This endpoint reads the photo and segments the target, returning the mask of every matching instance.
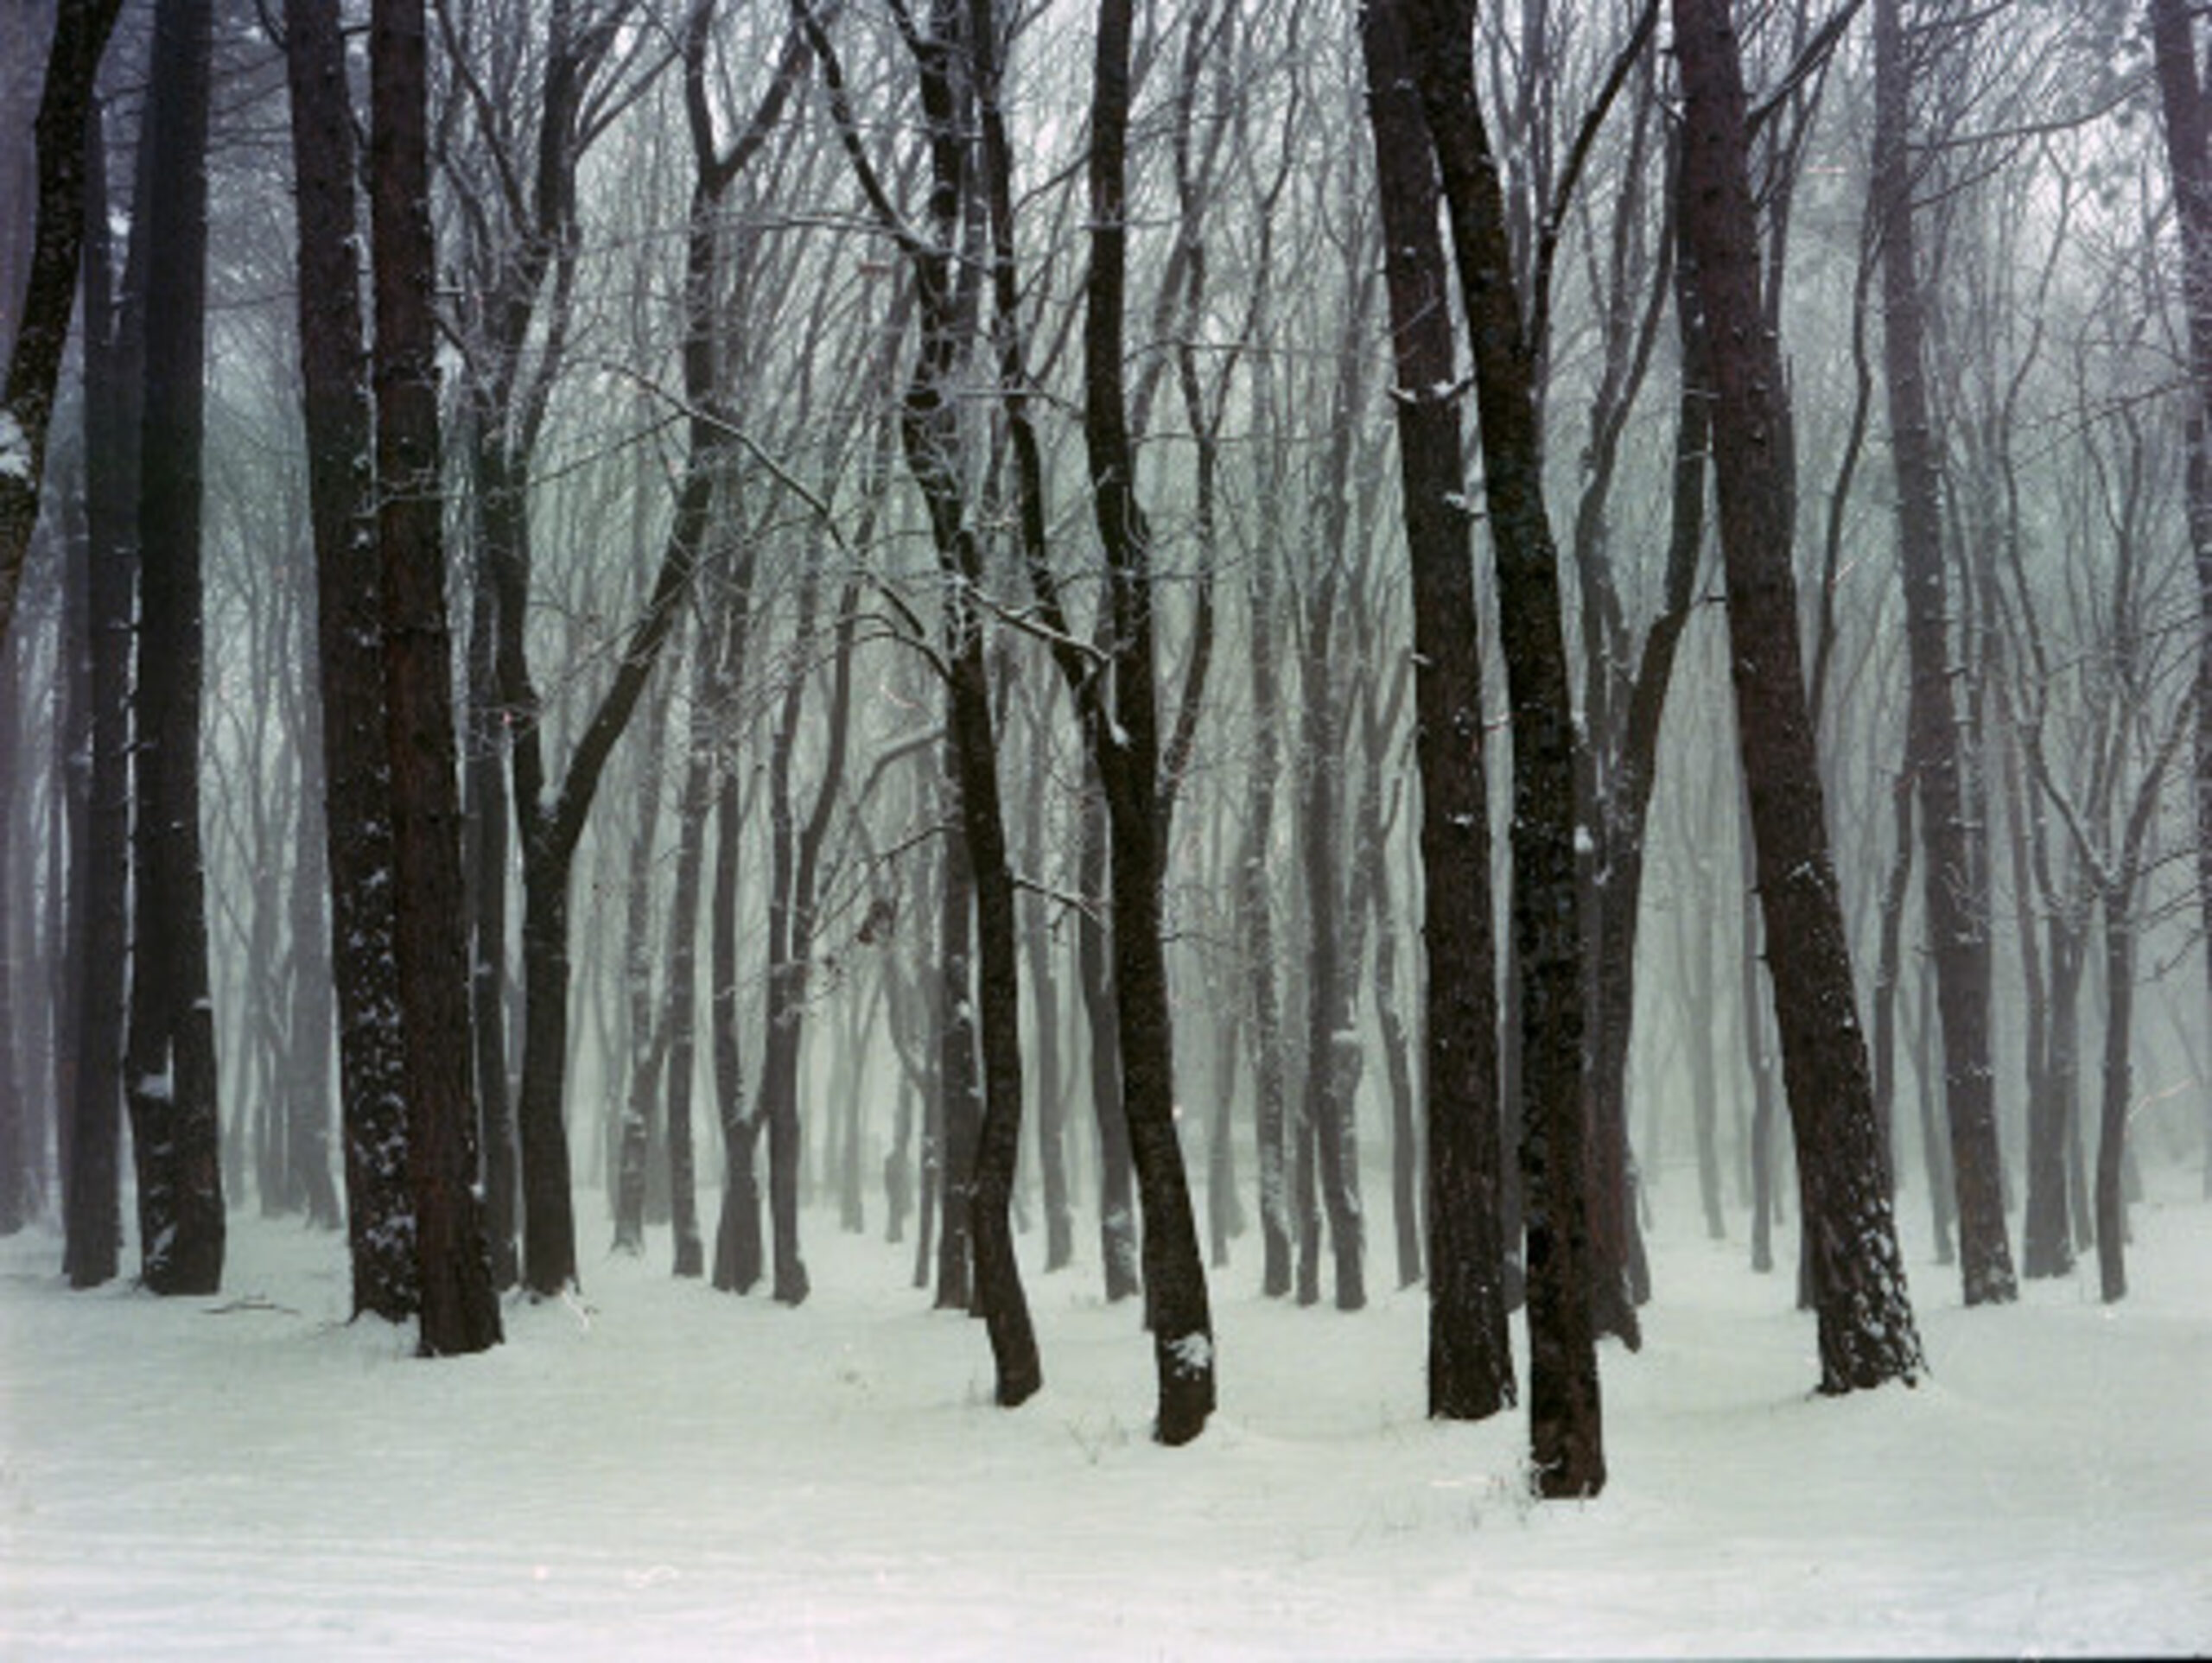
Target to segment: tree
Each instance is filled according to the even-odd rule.
[[[1558,556],[1544,496],[1538,361],[1546,346],[1549,254],[1541,254],[1526,295],[1508,276],[1516,270],[1502,184],[1474,80],[1472,0],[1411,0],[1405,13],[1414,78],[1436,162],[1471,342],[1485,503],[1496,571],[1513,738],[1513,924],[1521,1006],[1521,1145],[1529,1317],[1531,1433],[1538,1489],[1548,1496],[1594,1495],[1605,1484],[1601,1413],[1591,1308],[1590,1231],[1585,1171],[1583,946],[1579,919],[1574,717],[1564,639]]]
[[[2195,699],[2194,783],[2199,903],[2209,970],[2212,970],[2212,88],[2198,68],[2196,22],[2184,0],[2149,0],[2151,27],[2171,185],[2181,235],[2182,282],[2191,391],[2184,423],[2188,447],[2186,479],[2189,530],[2198,591],[2198,643]],[[2212,1156],[2207,1156],[2205,1192],[2212,1196]]]
[[[1110,709],[1093,695],[1086,720],[1108,810],[1114,985],[1122,1095],[1143,1215],[1142,1259],[1159,1389],[1154,1438],[1171,1447],[1198,1437],[1215,1406],[1215,1355],[1204,1266],[1174,1117],[1173,1049],[1161,927],[1165,850],[1150,530],[1138,498],[1122,366],[1128,222],[1126,176],[1133,10],[1129,0],[1099,0],[1092,69],[1088,184],[1091,227],[1084,332],[1084,432],[1092,483],[1091,505],[1106,564],[1103,611],[1109,622]],[[1070,679],[1078,690],[1095,684],[1077,670]],[[1063,619],[1052,632],[1069,640]]]
[[[381,588],[372,461],[372,423],[357,244],[356,137],[338,9],[331,0],[289,0],[285,42],[298,231],[300,364],[316,579],[316,633],[324,784],[321,810],[330,885],[330,959],[337,1002],[341,1112],[354,1308],[401,1321],[416,1311],[415,1225],[406,1160],[407,1114],[391,887],[385,879],[392,859],[383,676]]]
[[[162,1293],[210,1293],[220,1284],[226,1232],[199,784],[203,655],[201,535],[207,270],[207,165],[212,28],[207,0],[161,0],[156,10],[149,105],[142,143],[149,147],[147,281],[137,536],[140,552],[137,645],[135,907],[126,1089],[138,1176],[142,1273],[148,1287]]]
[[[1914,197],[1923,170],[1915,167],[1910,123],[1914,60],[1900,0],[1874,0],[1875,116],[1873,183],[1881,253],[1884,356],[1896,496],[1898,562],[1904,591],[1910,680],[1910,771],[1919,793],[1924,898],[1943,1041],[1944,1089],[1958,1206],[1959,1256],[1967,1304],[2009,1302],[2018,1292],[2005,1235],[1990,1029],[1992,964],[1987,862],[1968,823],[1974,813],[1966,780],[1946,597],[1940,461],[1925,381],[1923,281],[1916,264]]]
[[[76,1003],[77,1031],[61,1041],[75,1049],[75,1097],[64,1109],[69,1121],[65,1189],[65,1271],[75,1289],[99,1287],[118,1273],[120,1237],[120,1146],[130,933],[130,638],[137,550],[135,513],[143,274],[118,298],[111,232],[104,112],[96,105],[86,124],[86,234],[82,260],[84,330],[82,417],[86,443],[86,553],[80,569],[86,628],[86,724],[89,744],[83,860],[71,873],[71,907],[83,931]],[[145,216],[135,216],[131,247],[143,250]]]
[[[99,66],[121,0],[77,0],[58,5],[35,129],[37,163],[36,220],[23,308],[11,343],[0,411],[0,639],[8,632],[39,511],[48,432],[78,284],[78,270],[86,229],[86,134],[88,117],[96,108],[95,89]]]
[[[1767,957],[1787,1095],[1797,1143],[1801,1203],[1818,1326],[1821,1391],[1836,1393],[1916,1377],[1924,1364],[1898,1251],[1865,1042],[1858,1021],[1840,899],[1828,847],[1819,766],[1802,659],[1791,551],[1794,467],[1778,338],[1753,321],[1763,318],[1758,229],[1746,160],[1750,131],[1738,48],[1727,0],[1672,0],[1672,16],[1683,101],[1681,214],[1686,250],[1694,263],[1696,301],[1706,324],[1713,397],[1713,455],[1727,601],[1732,676],[1766,940],[1789,945]]]
[[[393,941],[401,1021],[410,1184],[415,1209],[421,1352],[438,1356],[480,1351],[500,1342],[501,1325],[476,1191],[475,1105],[469,1078],[469,1011],[452,675],[445,585],[427,130],[427,49],[422,0],[373,0],[371,29],[371,223],[374,282],[377,517],[392,846]]]
[[[1421,779],[1422,948],[1427,964],[1426,1060],[1429,1314],[1428,1403],[1432,1416],[1480,1419],[1513,1403],[1515,1388],[1503,1279],[1504,1260],[1498,1197],[1502,1164],[1497,1108],[1497,1017],[1488,800],[1484,769],[1479,639],[1459,417],[1452,398],[1453,349],[1434,169],[1422,110],[1411,86],[1402,0],[1366,0],[1360,22],[1385,244],[1385,269],[1395,364],[1395,409],[1414,633],[1417,764]]]

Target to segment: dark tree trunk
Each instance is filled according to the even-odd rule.
[[[486,1227],[494,1285],[503,1291],[515,1286],[521,1274],[518,1243],[519,1164],[507,1042],[509,980],[508,954],[510,808],[505,784],[507,730],[499,703],[498,593],[484,529],[485,498],[480,491],[471,505],[477,518],[467,664],[467,752],[463,760],[464,857],[469,896],[472,1071],[480,1103]]]
[[[422,0],[374,0],[370,38],[372,232],[376,281],[374,372],[384,669],[393,843],[394,945],[402,1021],[410,1178],[416,1211],[422,1351],[429,1356],[480,1351],[500,1342],[501,1328],[476,1194],[476,1113],[469,1072],[468,963],[464,918],[452,668],[446,616],[440,456],[427,136],[427,55]]]
[[[1925,1368],[1897,1242],[1863,1032],[1859,1026],[1841,904],[1829,853],[1814,730],[1805,689],[1790,549],[1794,476],[1779,341],[1749,321],[1763,317],[1756,218],[1747,173],[1748,129],[1738,44],[1726,0],[1674,0],[1675,39],[1684,96],[1684,228],[1703,317],[1716,327],[1709,338],[1713,390],[1713,452],[1738,720],[1767,941],[1788,945],[1768,956],[1787,1092],[1796,1135],[1802,1228],[1810,1245],[1823,1392],[1840,1393],[1916,1377]]]
[[[1043,1384],[1038,1347],[1020,1276],[1009,1210],[1020,1147],[1023,1090],[1015,901],[998,781],[997,741],[982,631],[971,596],[985,581],[982,554],[963,511],[954,374],[962,354],[962,313],[954,260],[963,206],[982,202],[971,186],[954,72],[962,20],[958,0],[934,0],[927,32],[910,31],[931,154],[930,240],[912,256],[919,297],[920,344],[900,415],[905,457],[925,503],[946,593],[948,728],[977,951],[976,974],[958,980],[953,997],[979,1009],[982,1047],[981,1112],[966,1171],[976,1311],[985,1319],[995,1358],[997,1402],[1010,1408],[1027,1400]],[[997,22],[988,4],[971,13],[968,54],[977,80],[995,98]]]
[[[104,133],[97,109],[85,125],[86,226],[83,259],[86,550],[83,568],[89,757],[84,863],[71,873],[72,904],[83,930],[75,1035],[75,1097],[66,1108],[65,1272],[75,1289],[99,1286],[118,1275],[120,1240],[120,1166],[126,969],[129,957],[130,667],[136,530],[138,305],[115,295]]]
[[[1559,564],[1543,494],[1536,357],[1543,342],[1528,338],[1516,284],[1503,279],[1514,268],[1500,176],[1474,86],[1471,0],[1410,0],[1407,12],[1415,73],[1441,183],[1472,346],[1484,486],[1495,563],[1513,738],[1513,918],[1521,1001],[1521,1144],[1530,1350],[1530,1419],[1536,1488],[1546,1496],[1594,1495],[1605,1484],[1601,1409],[1592,1315],[1585,1119],[1584,992],[1576,853],[1578,813],[1573,708],[1563,635]]]
[[[2018,1295],[2003,1207],[1990,1023],[1993,974],[1986,860],[1969,822],[1943,569],[1940,463],[1925,383],[1924,303],[1916,262],[1910,122],[1912,71],[1900,0],[1875,0],[1876,117],[1873,166],[1881,250],[1885,359],[1910,674],[1909,725],[1922,814],[1923,895],[1942,1029],[1943,1082],[1958,1216],[1959,1254],[1966,1304],[2009,1302]]]
[[[941,977],[938,986],[935,1190],[938,1197],[934,1302],[938,1309],[970,1311],[975,1302],[970,1226],[982,1082],[978,1071],[974,957],[975,883],[968,851],[957,762],[948,753],[944,801],[945,809],[938,947]]]
[[[159,1293],[211,1293],[220,1285],[226,1231],[199,790],[199,756],[203,661],[200,541],[206,340],[207,151],[213,28],[206,0],[163,0],[157,7],[144,143],[150,147],[148,279],[138,533],[141,553],[137,687],[137,858],[127,1089],[138,1173],[143,1277]]]
[[[1413,604],[1417,764],[1421,783],[1422,949],[1426,960],[1427,1224],[1430,1285],[1428,1404],[1433,1417],[1484,1419],[1514,1402],[1515,1385],[1503,1281],[1495,929],[1490,886],[1491,842],[1483,753],[1482,680],[1465,470],[1458,411],[1452,399],[1453,351],[1435,177],[1425,117],[1410,84],[1400,0],[1368,0],[1360,22],[1386,248],[1385,271],[1395,361],[1395,408]]]
[[[321,809],[330,889],[329,954],[336,995],[343,1149],[354,1311],[401,1322],[417,1310],[415,1223],[407,1168],[407,1106],[393,937],[389,768],[385,748],[382,611],[371,463],[372,421],[357,235],[355,124],[337,13],[328,5],[295,2],[288,7],[286,42],[298,225],[301,358],[314,543],[321,733]]]
[[[2196,874],[2208,969],[2212,969],[2212,93],[2198,65],[2192,9],[2183,0],[2149,0],[2154,58],[2164,123],[2167,156],[2183,247],[2183,283],[2194,397],[2187,429],[2189,454],[2186,478],[2190,532],[2199,594],[2193,795],[2197,839]],[[2212,1137],[2208,1137],[2203,1193],[2212,1198]]]
[[[1143,1214],[1141,1259],[1158,1379],[1157,1440],[1177,1446],[1198,1436],[1215,1406],[1215,1355],[1205,1270],[1174,1117],[1173,1049],[1161,921],[1165,865],[1150,530],[1138,500],[1123,381],[1125,289],[1128,229],[1126,172],[1133,9],[1129,0],[1100,0],[1093,71],[1089,173],[1091,257],[1086,284],[1084,424],[1094,512],[1106,561],[1107,610],[1111,624],[1112,721],[1090,725],[1110,819],[1109,861],[1113,924],[1113,970],[1123,1106]]]
[[[87,231],[86,128],[97,106],[96,83],[101,59],[121,0],[64,0],[58,5],[34,131],[37,156],[37,197],[33,247],[21,319],[10,349],[0,414],[0,639],[7,637],[38,515],[48,430],[79,283],[79,265]]]

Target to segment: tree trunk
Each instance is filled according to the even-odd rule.
[[[1516,286],[1502,276],[1515,269],[1500,178],[1474,86],[1471,0],[1411,0],[1407,13],[1415,73],[1441,182],[1472,348],[1484,485],[1495,565],[1513,739],[1512,908],[1521,996],[1521,1143],[1530,1350],[1530,1420],[1536,1488],[1546,1496],[1590,1496],[1603,1488],[1605,1472],[1589,1271],[1591,1248],[1586,1165],[1583,946],[1579,920],[1574,714],[1564,643],[1558,560],[1543,493],[1537,358],[1544,343],[1527,337]]]
[[[374,0],[370,37],[372,230],[376,277],[374,372],[384,669],[393,843],[394,949],[402,1022],[410,1177],[416,1219],[422,1351],[429,1356],[481,1351],[500,1342],[501,1327],[476,1195],[476,1112],[469,1075],[468,962],[463,913],[451,656],[446,615],[443,541],[427,139],[427,54],[422,0]]]
[[[1944,1091],[1957,1203],[1960,1260],[1966,1304],[2006,1303],[2018,1297],[2003,1207],[1990,1027],[1993,976],[1986,861],[1969,821],[1943,573],[1940,464],[1924,378],[1924,303],[1916,260],[1910,124],[1912,75],[1900,0],[1874,0],[1876,136],[1873,165],[1881,249],[1885,365],[1897,494],[1898,555],[1904,590],[1913,768],[1923,804],[1923,894],[1942,1029]]]
[[[1739,741],[1749,792],[1759,895],[1768,943],[1788,944],[1769,956],[1785,1085],[1796,1135],[1802,1228],[1811,1247],[1823,1392],[1840,1393],[1916,1377],[1924,1365],[1897,1248],[1863,1032],[1859,1026],[1840,900],[1829,854],[1815,735],[1805,689],[1790,549],[1794,476],[1779,341],[1748,321],[1762,317],[1757,225],[1747,171],[1748,127],[1738,45],[1726,0],[1672,0],[1675,44],[1684,96],[1684,228],[1704,318],[1719,324],[1710,338],[1713,390],[1713,452]]]
[[[1138,501],[1122,378],[1128,226],[1126,158],[1130,104],[1131,0],[1100,0],[1093,72],[1089,172],[1091,260],[1086,283],[1084,428],[1095,516],[1106,562],[1107,609],[1111,620],[1112,721],[1090,725],[1109,809],[1114,981],[1123,1105],[1144,1216],[1141,1254],[1159,1383],[1155,1438],[1172,1447],[1198,1437],[1215,1406],[1215,1356],[1205,1270],[1176,1126],[1171,1018],[1161,925],[1165,867],[1156,699],[1151,532]]]
[[[97,105],[96,83],[100,63],[121,0],[65,0],[57,9],[35,130],[38,170],[35,226],[22,313],[12,342],[0,404],[0,640],[8,634],[39,511],[48,430],[78,288],[79,264],[87,232],[86,128]]]
[[[65,1271],[73,1288],[99,1287],[118,1275],[120,1240],[120,1163],[130,893],[130,659],[136,536],[139,303],[115,292],[102,117],[95,109],[85,128],[86,219],[83,259],[86,554],[83,565],[90,742],[84,864],[71,873],[72,908],[82,920],[74,1099],[67,1107]],[[143,239],[144,217],[134,214],[134,245]]]
[[[355,126],[337,14],[328,5],[296,2],[288,7],[286,40],[298,224],[301,358],[315,556],[321,753],[320,804],[330,889],[329,955],[336,993],[343,1153],[353,1310],[401,1322],[417,1311],[415,1228],[406,1159],[407,1103],[393,936],[390,770],[385,750],[381,591],[371,466],[372,420],[357,234]]]
[[[1458,412],[1452,398],[1453,350],[1434,172],[1423,111],[1410,83],[1401,0],[1368,0],[1360,20],[1383,228],[1402,498],[1413,602],[1416,759],[1421,781],[1421,945],[1427,968],[1425,1055],[1427,1259],[1429,1270],[1428,1404],[1432,1417],[1484,1419],[1514,1402],[1515,1384],[1503,1280],[1495,930],[1490,887],[1491,841],[1483,754],[1482,678],[1465,463]]]
[[[2151,28],[2176,212],[2182,234],[2183,279],[2193,394],[2189,422],[2186,480],[2189,525],[2199,595],[2193,797],[2197,838],[2196,868],[2201,921],[2209,970],[2212,970],[2212,93],[2199,69],[2192,11],[2184,0],[2150,0]],[[2203,1193],[2212,1198],[2212,1137],[2207,1139]]]
[[[153,67],[143,143],[151,147],[144,386],[140,454],[137,926],[133,943],[128,1093],[138,1172],[143,1278],[158,1293],[209,1293],[220,1285],[226,1230],[199,790],[199,748],[203,672],[200,526],[206,342],[207,159],[212,25],[207,0],[164,0],[156,7]]]

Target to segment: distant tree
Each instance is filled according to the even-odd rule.
[[[469,1078],[469,1005],[450,637],[447,622],[428,148],[427,57],[423,0],[373,0],[370,39],[371,232],[374,276],[377,513],[392,844],[393,943],[401,1015],[410,1177],[416,1222],[421,1351],[431,1356],[478,1352],[500,1342],[501,1324],[476,1188],[475,1105]]]
[[[77,288],[80,252],[86,232],[86,131],[103,54],[120,7],[120,0],[65,0],[57,6],[35,129],[38,171],[35,225],[22,310],[11,342],[3,390],[0,389],[0,638],[9,631],[39,511],[48,433]]]
[[[207,227],[207,162],[213,34],[208,0],[158,0],[143,143],[149,147],[143,390],[140,440],[135,905],[126,1090],[137,1170],[143,1279],[157,1293],[210,1293],[221,1283],[226,1228],[199,783],[203,654],[201,536],[204,461]]]
[[[1757,220],[1746,162],[1750,134],[1738,45],[1727,0],[1672,0],[1674,35],[1683,98],[1681,213],[1686,251],[1695,264],[1697,301],[1706,320],[1713,394],[1713,456],[1726,587],[1732,681],[1766,941],[1788,945],[1768,955],[1784,1081],[1797,1142],[1801,1202],[1818,1324],[1821,1390],[1836,1393],[1916,1377],[1924,1365],[1891,1218],[1888,1178],[1827,835],[1815,744],[1803,670],[1791,553],[1795,478],[1779,339],[1751,322],[1763,317]]]

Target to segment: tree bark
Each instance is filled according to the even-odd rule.
[[[88,117],[97,106],[96,86],[100,60],[120,6],[120,0],[65,0],[58,8],[34,130],[37,157],[37,205],[30,267],[21,318],[10,351],[0,411],[0,639],[7,636],[39,511],[48,431],[79,282],[79,265],[86,233],[86,136]]]
[[[1864,1038],[1858,1023],[1840,898],[1829,853],[1815,735],[1805,688],[1790,548],[1794,479],[1779,341],[1764,328],[1756,221],[1746,161],[1748,130],[1738,50],[1727,0],[1672,0],[1675,44],[1684,98],[1684,233],[1697,267],[1697,295],[1708,331],[1713,390],[1713,453],[1730,630],[1732,673],[1766,940],[1781,947],[1768,955],[1786,1090],[1797,1140],[1802,1228],[1810,1247],[1823,1392],[1840,1393],[1916,1377],[1925,1366],[1897,1248]]]
[[[337,1005],[343,1145],[353,1309],[401,1322],[417,1309],[415,1227],[408,1175],[402,1018],[394,955],[389,763],[385,753],[381,590],[371,465],[372,424],[358,253],[355,127],[337,9],[319,0],[289,0],[285,41],[298,225],[299,327],[315,561],[322,762],[321,809],[330,887],[329,952]]]
[[[416,1217],[421,1351],[427,1356],[479,1352],[500,1342],[501,1327],[476,1193],[476,1110],[470,1080],[468,963],[463,915],[451,654],[446,614],[444,562],[427,135],[427,54],[422,0],[374,0],[370,32],[372,228],[375,282],[374,385],[387,753],[393,835],[394,953],[404,1037],[402,1075],[408,1101],[408,1164]]]
[[[145,351],[139,488],[140,597],[137,686],[137,859],[127,1090],[138,1173],[143,1279],[157,1293],[209,1293],[220,1285],[226,1231],[199,786],[203,649],[200,546],[206,340],[207,161],[213,29],[207,0],[164,0],[156,6],[149,111],[142,143],[150,146]]]
[[[1898,558],[1904,592],[1910,682],[1909,720],[1922,816],[1923,896],[1942,1038],[1943,1084],[1957,1204],[1960,1263],[1967,1305],[2008,1302],[2018,1296],[2004,1214],[1991,1035],[1992,963],[1986,859],[1970,825],[1947,612],[1939,460],[1925,384],[1924,301],[1916,260],[1910,123],[1912,72],[1901,0],[1874,0],[1875,130],[1873,167],[1881,250],[1885,369],[1897,498]]]
[[[1406,14],[1415,76],[1439,170],[1471,344],[1484,493],[1496,570],[1513,738],[1513,918],[1521,996],[1521,1142],[1530,1349],[1530,1419],[1536,1488],[1546,1496],[1595,1495],[1605,1482],[1601,1410],[1592,1313],[1585,1115],[1585,1011],[1576,841],[1579,818],[1573,701],[1564,644],[1558,558],[1543,494],[1537,359],[1544,346],[1524,325],[1498,169],[1474,86],[1471,0],[1409,0]]]
[[[1360,24],[1385,243],[1385,275],[1395,359],[1394,398],[1413,603],[1417,765],[1421,782],[1422,949],[1426,960],[1427,1224],[1429,1275],[1428,1404],[1432,1417],[1481,1419],[1514,1403],[1516,1392],[1503,1279],[1495,928],[1490,885],[1491,840],[1483,751],[1482,678],[1465,460],[1452,384],[1454,352],[1434,164],[1423,108],[1412,86],[1402,0],[1367,0]]]
[[[131,607],[135,575],[139,304],[117,294],[112,262],[103,118],[96,108],[85,125],[86,232],[83,257],[86,551],[83,567],[89,754],[84,865],[71,873],[72,904],[84,930],[77,1004],[75,1097],[70,1104],[65,1196],[65,1273],[74,1289],[100,1286],[118,1275],[120,1239],[120,1155],[129,936]],[[143,238],[143,216],[134,215],[134,244]]]
[[[1131,0],[1100,0],[1093,66],[1090,163],[1090,265],[1086,283],[1084,425],[1094,513],[1105,556],[1112,680],[1112,719],[1091,723],[1110,824],[1109,862],[1113,923],[1113,966],[1123,1105],[1144,1216],[1141,1254],[1159,1387],[1154,1438],[1171,1447],[1197,1438],[1215,1406],[1215,1355],[1205,1270],[1174,1117],[1173,1050],[1162,929],[1164,868],[1150,530],[1138,500],[1122,374],[1128,226],[1126,162],[1130,105]]]

